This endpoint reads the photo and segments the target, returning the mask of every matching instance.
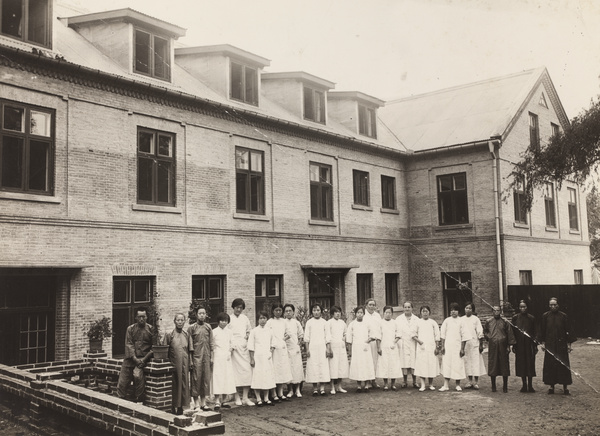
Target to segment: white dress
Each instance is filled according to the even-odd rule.
[[[365,310],[363,321],[368,323],[371,327],[371,333],[373,338],[377,339],[381,339],[380,334],[380,327],[381,317],[378,312],[374,311],[373,314],[369,314],[369,312]],[[377,364],[379,356],[378,354],[376,341],[373,341],[369,344],[373,362],[373,367],[377,369]]]
[[[484,337],[482,325],[478,317],[474,315],[467,317],[466,315],[461,317],[461,319],[465,325],[465,329],[471,338],[471,339],[466,342],[464,359],[465,365],[465,371],[467,376],[479,376],[487,374],[482,354],[479,351],[479,339]]]
[[[443,322],[440,333],[441,339],[445,339],[445,353],[442,358],[442,368],[441,372],[444,377],[449,379],[460,380],[466,377],[464,363],[464,359],[460,357],[461,342],[466,341],[470,339],[465,330],[464,324],[460,318],[447,317]]]
[[[376,373],[377,378],[393,379],[398,378],[402,375],[402,370],[400,364],[400,359],[398,353],[398,346],[395,340],[399,335],[397,323],[393,320],[385,320],[385,319],[380,322],[381,328],[381,346],[382,354],[379,358]]]
[[[331,346],[333,357],[329,359],[330,379],[339,379],[348,377],[348,358],[346,350],[346,343],[345,338],[347,326],[343,320],[332,318],[327,321],[328,330],[330,330]]]
[[[413,313],[409,319],[403,314],[396,318],[396,322],[398,326],[400,339],[399,344],[399,352],[401,368],[414,368],[416,353],[416,347],[417,343],[412,339],[415,328],[420,319],[415,315]]]
[[[356,381],[367,381],[375,379],[375,373],[370,345],[367,340],[374,335],[371,331],[371,324],[364,321],[353,320],[349,325],[346,334],[346,341],[351,344],[352,353],[349,374],[349,378]]]
[[[291,318],[293,319],[285,319],[286,331],[289,336],[286,342],[287,351],[290,364],[292,378],[291,379],[291,383],[296,384],[301,383],[304,379],[304,372],[300,344],[304,336],[304,332],[300,323],[297,319]]]
[[[427,378],[433,378],[440,374],[439,358],[435,355],[436,341],[440,341],[440,330],[437,323],[430,318],[426,320],[420,319],[415,328],[412,336],[417,336],[419,340],[423,342],[423,345],[417,345],[414,372],[416,376]]]
[[[306,374],[305,381],[308,383],[326,383],[330,381],[328,358],[326,356],[326,344],[330,343],[329,329],[327,327],[327,322],[322,318],[311,318],[306,322],[305,330],[304,341],[309,344],[307,350],[310,354],[306,363]]]
[[[286,324],[283,318],[270,318],[267,322],[265,327],[271,329],[273,336],[273,345],[275,348],[273,351],[273,362],[275,383],[280,384],[289,383],[292,379],[291,369],[286,344],[284,337],[286,332]]]
[[[251,330],[250,322],[246,315],[242,313],[237,318],[234,313],[230,317],[230,322],[227,327],[232,330],[232,343],[234,349],[232,353],[232,361],[234,372],[234,378],[236,387],[241,387],[250,386],[252,378],[252,368],[250,364],[250,358],[247,347],[247,341],[246,336]]]
[[[219,327],[213,330],[214,353],[213,376],[213,394],[232,394],[236,392],[236,388],[231,355],[232,341],[232,333],[230,329],[226,328],[224,329]]]
[[[254,351],[255,366],[252,375],[251,388],[265,390],[275,388],[276,386],[274,375],[273,362],[271,348],[273,341],[271,330],[265,327],[257,326],[250,333],[248,341],[248,351]]]

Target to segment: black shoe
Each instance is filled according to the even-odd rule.
[[[523,386],[520,390],[521,393],[526,393],[528,392],[528,388],[525,386]]]
[[[503,389],[503,393],[507,393],[508,391],[506,386],[504,386]]]
[[[531,386],[528,387],[528,392],[530,393],[534,393],[536,392],[534,388]]]
[[[491,391],[493,392],[497,392],[497,391],[496,387],[492,387]]]
[[[569,389],[564,389],[564,395],[570,395],[570,393]]]
[[[176,414],[179,415],[183,415],[183,409],[184,408],[180,407],[178,409],[177,407]]]
[[[548,390],[548,394],[554,394],[554,388],[549,388]]]

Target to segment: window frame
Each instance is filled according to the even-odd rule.
[[[539,150],[540,148],[539,120],[538,115],[531,112],[529,112],[529,145],[532,150]]]
[[[450,316],[450,312],[449,307],[451,302],[457,302],[459,305],[459,314],[464,316],[464,307],[467,302],[473,301],[473,294],[472,271],[464,271],[460,272],[441,272],[442,286],[442,291],[444,303],[444,309],[446,317]],[[459,283],[467,284],[468,289],[459,289],[458,286]]]
[[[398,307],[399,305],[399,273],[385,273],[385,300],[387,306]]]
[[[357,306],[364,306],[367,300],[373,297],[373,273],[356,273],[357,293]]]
[[[559,125],[551,122],[551,137],[557,136],[560,132],[560,128]]]
[[[229,93],[229,97],[233,100],[249,104],[257,107],[259,103],[259,69],[236,60],[230,59]],[[234,68],[238,68],[239,66],[241,70],[239,86],[239,97],[234,96],[234,89],[237,90],[238,86],[234,87]],[[252,81],[252,85],[249,89],[249,83],[248,76],[251,71],[255,75]]]
[[[326,125],[326,104],[325,91],[318,90],[305,85],[303,85],[303,119]],[[306,99],[308,95],[310,98]]]
[[[465,224],[469,224],[468,195],[468,187],[467,172],[458,172],[460,173],[441,174],[436,177],[436,187],[438,198],[438,222],[440,226],[444,226]],[[442,191],[442,182],[443,178],[450,178],[451,184],[451,189],[448,191]],[[448,220],[445,216],[444,211],[444,201],[450,201],[450,211],[452,216]],[[464,189],[456,189],[456,179],[459,175],[464,177]],[[464,203],[464,219],[457,218],[460,207],[460,202]]]
[[[525,184],[523,178],[520,178],[516,183],[513,191],[514,207],[514,219],[516,223],[527,225],[528,223],[528,210],[524,207],[525,199]]]
[[[136,179],[136,198],[137,204],[144,204],[160,206],[176,207],[176,135],[175,133],[139,126],[138,125],[136,135],[136,166],[137,170]],[[140,167],[142,159],[152,159],[152,200],[144,200],[140,199],[140,181],[141,174]],[[168,193],[171,199],[167,202],[158,200],[159,192],[159,173],[160,163],[169,163],[171,167],[169,175],[169,182]],[[140,133],[147,133],[153,135],[153,152],[144,152],[140,151]],[[171,138],[171,142],[172,156],[165,156],[160,154],[159,140],[160,136]]]
[[[519,282],[520,286],[529,286],[533,285],[533,281],[532,270],[519,270]]]
[[[359,134],[372,138],[377,139],[376,114],[376,109],[364,105],[358,104],[358,126]]]
[[[574,272],[574,284],[577,285],[582,285],[584,284],[583,277],[583,270],[581,269],[575,269]]]
[[[577,193],[576,189],[568,187],[567,191],[569,195],[568,206],[569,222],[569,226],[570,230],[575,231],[579,231],[578,205],[577,197]]]
[[[353,200],[355,205],[370,207],[370,189],[369,172],[353,169]]]
[[[207,322],[214,328],[218,327],[218,322],[216,318],[218,314],[225,311],[224,300],[225,302],[226,284],[226,275],[192,275],[191,282],[191,298],[193,302],[200,301],[202,305],[206,308],[207,314]],[[219,284],[219,296],[215,298],[210,296],[211,286],[211,282]],[[204,291],[204,295],[198,295],[196,285],[202,283]]]
[[[392,210],[397,210],[396,197],[396,179],[397,178],[385,175],[381,175],[381,181],[382,203],[382,208]]]
[[[275,303],[282,303],[283,299],[283,275],[256,274],[255,277],[255,305],[256,325],[258,325],[259,312],[265,309],[265,305],[267,305],[269,314],[271,317],[271,305]],[[269,281],[275,281],[277,284],[277,291],[275,295],[269,295],[268,287]],[[256,295],[259,287],[259,282],[261,286],[261,295]]]
[[[309,166],[310,196],[310,211],[312,220],[327,221],[333,222],[334,218],[333,209],[333,167],[327,164],[310,161]],[[318,180],[312,180],[312,174],[311,167],[318,167]],[[329,180],[323,181],[321,179],[321,171],[325,169],[328,170]],[[323,211],[323,203],[325,202],[326,211]],[[312,197],[316,194],[316,198]]]
[[[3,31],[2,24],[2,7],[5,3],[0,0],[0,35],[34,45],[47,48],[52,49],[52,15],[53,0],[46,0],[45,13],[46,13],[45,20],[44,42],[35,41],[29,38],[31,20],[30,17],[30,0],[22,0],[21,10],[22,18],[21,22],[22,28],[21,32],[22,36],[17,36]]]
[[[0,191],[7,192],[16,192],[30,194],[50,196],[54,196],[55,162],[55,145],[56,141],[55,134],[55,110],[8,100],[0,99]],[[21,178],[20,187],[8,186],[4,186],[3,179],[3,170],[4,138],[13,138],[21,141],[22,147],[20,151]],[[43,143],[47,146],[46,150],[45,181],[46,189],[36,189],[30,187],[31,181],[32,163],[31,159],[32,155],[32,142]],[[5,128],[5,112],[7,106],[23,110],[22,121],[22,131],[18,131]],[[49,126],[49,135],[47,136],[31,133],[32,123],[31,112],[46,114],[50,117]]]
[[[236,181],[236,212],[257,215],[265,215],[265,168],[264,151],[236,146],[235,151]],[[239,199],[240,194],[238,190],[238,177],[243,174],[246,178],[245,183],[244,201],[245,203],[245,208],[240,208]],[[248,169],[238,168],[238,151],[243,151],[248,152]],[[253,160],[251,156],[254,155],[260,155],[260,159],[261,171],[257,171],[253,170],[252,165]],[[253,177],[258,180],[255,193],[253,193],[252,181]],[[256,210],[253,210],[252,203],[253,194],[255,195],[257,204]]]
[[[554,184],[551,182],[546,182],[544,188],[544,203],[545,207],[546,227],[552,228],[556,228],[557,225],[556,220],[556,214],[555,197]],[[550,192],[553,195],[549,195]]]
[[[171,55],[171,49],[172,43],[171,39],[159,35],[144,29],[134,27],[133,44],[133,72],[139,74],[150,77],[169,82],[171,81],[172,72]],[[137,68],[138,60],[138,50],[137,37],[138,33],[148,34],[150,44],[148,48],[148,71],[142,71]],[[156,57],[160,55],[156,51],[156,38],[166,42],[165,70],[167,72],[163,75],[157,74],[156,61]]]

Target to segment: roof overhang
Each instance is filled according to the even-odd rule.
[[[92,265],[81,264],[35,265],[0,265],[0,276],[5,275],[71,275],[83,269],[92,267]]]
[[[270,60],[239,48],[229,44],[219,44],[219,45],[184,47],[175,48],[175,57],[185,56],[220,55],[226,56],[243,61],[244,62],[260,68],[266,67],[270,65]]]
[[[355,268],[359,268],[359,265],[335,265],[337,264],[332,265],[326,264],[300,264],[301,268],[304,270],[349,270]]]
[[[335,83],[327,80],[305,72],[301,71],[297,71],[295,72],[287,72],[265,73],[261,74],[261,80],[295,80],[326,90],[332,89],[335,87]]]
[[[360,103],[365,105],[370,106],[380,107],[385,105],[385,101],[379,99],[359,91],[336,91],[328,93],[328,99],[338,99],[340,100],[345,99],[354,100]]]

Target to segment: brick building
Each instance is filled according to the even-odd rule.
[[[176,48],[176,41],[185,35],[185,29],[129,9],[85,15],[53,0],[0,1],[0,102],[1,106],[0,161],[0,335],[9,341],[0,350],[0,361],[9,365],[79,357],[88,345],[81,328],[90,320],[105,316],[113,317],[117,338],[104,346],[114,357],[123,354],[122,333],[133,318],[133,308],[153,302],[160,307],[164,328],[170,329],[174,313],[187,310],[192,298],[204,299],[212,314],[228,309],[233,298],[244,297],[251,320],[263,306],[277,299],[303,307],[317,301],[327,306],[339,304],[346,312],[372,295],[380,305],[400,306],[404,300],[431,305],[434,319],[442,321],[449,301],[499,302],[508,283],[572,283],[589,277],[589,248],[584,197],[576,184],[550,185],[528,214],[519,208],[519,194],[506,191],[512,164],[530,143],[537,146],[569,122],[545,68],[387,103],[361,92],[335,92],[334,83],[304,72],[267,73],[270,60],[229,45]],[[457,290],[457,282],[466,283],[475,291]]]

